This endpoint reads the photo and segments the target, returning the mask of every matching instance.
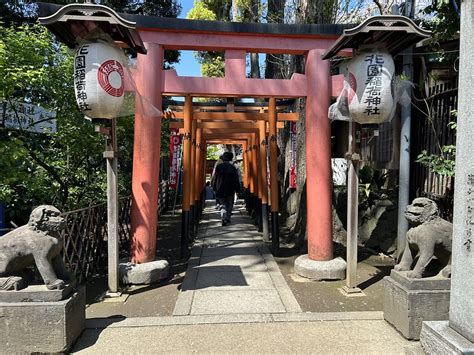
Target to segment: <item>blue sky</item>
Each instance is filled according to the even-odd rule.
[[[190,9],[193,7],[194,1],[192,0],[182,0],[178,1],[181,4],[182,8],[182,10],[180,16],[178,17],[182,18],[185,18]]]
[[[181,63],[175,64],[176,72],[177,70],[178,75],[183,76],[201,76],[200,67],[196,60],[192,51],[181,51],[180,62]],[[186,18],[186,16],[189,11],[193,6],[194,0],[181,0],[178,2],[182,5],[182,10],[179,18]]]

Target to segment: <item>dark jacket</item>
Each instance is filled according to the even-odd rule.
[[[237,170],[231,162],[224,161],[224,162],[216,166],[215,174],[212,179],[212,187],[216,193],[216,197],[228,197],[240,192],[240,184]]]

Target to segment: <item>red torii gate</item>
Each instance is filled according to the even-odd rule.
[[[307,205],[307,223],[309,259],[316,264],[333,259],[332,242],[332,183],[330,161],[330,123],[327,116],[327,112],[331,95],[336,97],[342,88],[343,77],[330,77],[329,62],[323,60],[322,56],[348,25],[310,25],[254,24],[207,21],[198,21],[130,15],[121,16],[105,6],[92,4],[73,4],[62,7],[50,4],[39,4],[43,23],[56,33],[60,39],[73,48],[77,44],[77,40],[98,27],[111,36],[119,45],[128,46],[138,53],[137,66],[134,76],[137,90],[155,107],[162,108],[162,95],[193,97],[248,97],[267,98],[274,103],[276,98],[289,98],[306,97],[306,141],[311,143],[306,145]],[[132,191],[132,261],[139,263],[147,262],[155,259],[161,127],[161,117],[146,111],[140,103],[141,98],[137,94]],[[225,51],[225,78],[178,77],[174,70],[163,70],[164,50],[178,50]],[[294,74],[290,80],[276,79],[256,79],[246,78],[246,53],[267,53],[305,55],[305,74]],[[277,146],[270,143],[270,149],[274,154]],[[275,135],[276,126],[270,134]],[[184,126],[187,133],[191,128]]]
[[[138,54],[135,82],[138,91],[156,107],[162,107],[162,96],[231,97],[288,98],[306,97],[306,140],[311,143],[306,146],[307,204],[308,222],[307,220],[309,258],[320,262],[333,259],[332,238],[332,179],[330,162],[331,156],[330,140],[331,128],[327,113],[331,97],[341,91],[342,77],[330,77],[329,62],[322,60],[321,56],[333,43],[342,29],[332,24],[333,33],[323,34],[324,27],[316,25],[303,26],[309,31],[286,33],[278,29],[290,30],[284,25],[274,26],[266,24],[251,25],[259,31],[231,31],[237,27],[245,30],[244,24],[212,23],[213,29],[208,22],[179,20],[184,26],[169,27],[154,25],[148,17],[140,21],[141,16],[134,16],[141,37],[148,51],[147,55]],[[133,177],[132,227],[132,260],[141,263],[155,259],[160,145],[161,117],[150,117],[142,110],[141,105],[136,105]],[[163,70],[164,50],[175,50],[225,51],[225,78],[179,77],[174,70]],[[294,74],[290,80],[276,79],[256,79],[246,78],[246,54],[255,52],[305,55],[306,60],[305,74]],[[207,26],[208,30],[197,27],[203,23]]]

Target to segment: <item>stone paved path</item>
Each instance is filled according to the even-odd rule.
[[[173,315],[247,314],[262,313],[289,313],[302,312],[300,307],[283,277],[274,259],[241,203],[234,207],[232,223],[224,228],[221,224],[219,212],[213,207],[206,207],[198,231],[198,235],[187,270],[185,279],[174,310]]]
[[[85,330],[72,349],[72,353],[91,354],[112,353],[116,354],[193,353],[237,353],[248,354],[259,353],[376,354],[423,354],[419,343],[407,341],[383,319],[383,312],[336,312],[316,313],[302,312],[272,256],[243,208],[241,204],[234,209],[233,223],[225,227],[220,226],[220,216],[213,207],[206,208],[182,287],[175,305],[173,316],[155,317],[149,315],[145,317],[124,317],[117,309],[117,315],[87,320]],[[155,302],[164,302],[149,293],[144,293]]]

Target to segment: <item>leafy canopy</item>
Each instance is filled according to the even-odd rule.
[[[56,113],[57,133],[34,133],[19,129],[0,128],[0,200],[6,204],[10,219],[22,223],[32,207],[44,203],[56,205],[61,210],[70,210],[103,200],[105,196],[106,181],[105,176],[105,163],[102,157],[104,146],[103,138],[94,132],[94,127],[79,111],[75,102],[73,83],[73,52],[54,41],[51,34],[43,27],[38,25],[24,25],[17,27],[0,27],[0,75],[2,82],[0,89],[0,102],[7,103],[12,107],[17,107],[20,102],[39,106]],[[122,170],[131,170],[131,137],[125,137],[131,134],[132,119],[120,119],[119,135],[125,138],[119,148],[124,154],[120,162]],[[130,179],[126,174],[122,174],[120,181],[120,192],[127,193]]]

